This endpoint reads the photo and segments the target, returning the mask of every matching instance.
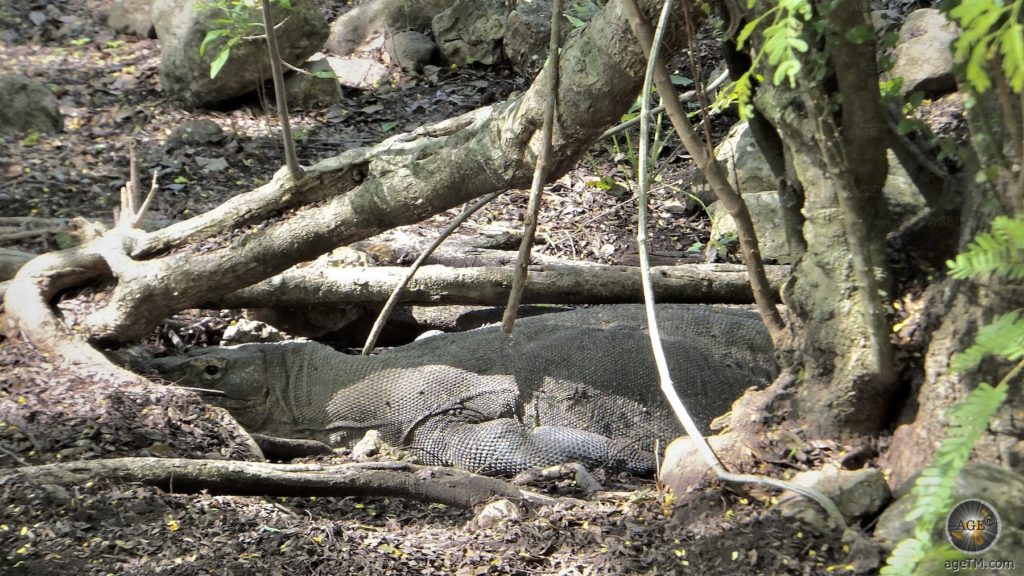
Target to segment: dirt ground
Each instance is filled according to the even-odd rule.
[[[475,511],[390,499],[244,497],[182,494],[100,478],[80,486],[27,485],[11,480],[10,470],[27,465],[122,456],[149,456],[230,459],[246,454],[241,439],[224,431],[225,413],[206,407],[192,394],[171,388],[127,386],[72,369],[11,339],[0,342],[0,572],[15,574],[484,574],[852,574],[861,571],[836,533],[821,533],[769,510],[771,493],[737,494],[712,485],[676,503],[648,479],[598,476],[608,490],[583,503],[520,510],[522,516],[485,529],[474,524]],[[175,220],[209,209],[230,196],[263,184],[282,163],[276,123],[259,97],[236,102],[230,110],[184,110],[162,95],[158,78],[159,42],[115,35],[102,22],[108,0],[59,1],[0,5],[0,57],[6,69],[46,81],[59,97],[66,128],[60,135],[0,137],[0,217],[109,219],[128,174],[128,149],[135,144],[143,171],[158,170],[161,192],[155,217]],[[344,102],[328,109],[294,111],[300,161],[306,164],[505,98],[528,83],[507,69],[443,69],[436,79],[397,75],[394,85],[371,91],[346,91]],[[605,142],[552,187],[540,224],[543,254],[596,261],[625,263],[635,252],[636,205],[619,186],[607,192],[585,183],[604,177],[624,184],[630,175],[628,156]],[[708,242],[706,217],[700,212],[679,212],[693,168],[677,153],[653,193],[653,250],[667,263],[699,259],[694,244]],[[781,477],[837,457],[843,447],[780,443],[760,471]],[[514,191],[479,213],[468,229],[520,227],[526,195]],[[3,245],[41,253],[74,240],[52,230],[26,234]],[[204,118],[217,123],[225,134],[215,141],[183,141],[171,135],[176,127]],[[571,481],[550,481],[541,490],[582,499]],[[448,221],[444,214],[407,231],[425,237]],[[732,119],[716,119],[713,132],[720,137]]]

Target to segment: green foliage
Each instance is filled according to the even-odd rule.
[[[741,77],[722,90],[714,105],[718,108],[723,108],[733,101],[737,102],[741,119],[747,119],[753,114],[752,97],[752,84],[754,79],[763,80],[755,71],[766,54],[770,65],[774,67],[772,82],[777,85],[785,81],[789,82],[790,87],[796,87],[796,79],[803,66],[799,56],[809,51],[809,44],[803,39],[804,25],[812,16],[812,8],[809,0],[780,0],[763,13],[747,23],[739,33],[736,45],[741,49],[762,23],[770,19],[770,23],[762,34],[764,42],[755,55],[751,67]],[[753,8],[758,0],[748,0],[748,7]]]
[[[215,78],[229,59],[231,48],[245,38],[263,33],[263,26],[261,14],[261,2],[257,0],[214,0],[199,5],[199,9],[212,10],[216,16],[211,19],[212,23],[219,26],[208,31],[199,48],[200,56],[204,56],[209,48],[219,46],[219,50],[210,65],[210,79]],[[291,9],[291,0],[271,0],[271,4],[276,4],[286,9]]]
[[[951,368],[958,372],[964,372],[977,367],[986,356],[991,355],[999,356],[1011,361],[1018,361],[1024,357],[1024,321],[1017,310],[998,316],[992,323],[981,328],[978,333],[974,344],[962,353],[953,358],[951,362]]]
[[[1024,0],[1016,0],[1009,4],[1002,0],[972,0],[962,2],[949,11],[949,15],[962,29],[961,35],[954,43],[954,51],[957,60],[965,65],[965,76],[969,85],[980,94],[992,86],[991,70],[995,68],[992,64],[1001,58],[1002,70],[1014,91],[1019,92],[1024,88],[1024,26],[1021,22],[1021,10]]]
[[[1024,321],[1019,310],[1000,316],[992,323],[980,329],[973,345],[952,359],[951,368],[958,373],[974,369],[989,355],[1018,363],[995,387],[983,382],[962,402],[951,409],[946,435],[933,461],[918,477],[912,489],[913,506],[906,519],[915,522],[914,535],[898,544],[879,573],[884,576],[899,576],[922,573],[922,562],[950,559],[956,552],[946,545],[940,546],[933,542],[933,530],[953,504],[953,487],[957,477],[967,462],[975,444],[1007,397],[1010,382],[1024,367]],[[994,220],[991,232],[978,235],[966,251],[947,263],[953,276],[959,278],[977,278],[991,273],[1013,280],[1024,279],[1024,217],[1013,218],[999,217]]]
[[[947,263],[953,277],[961,279],[978,276],[988,273],[993,273],[1015,281],[1024,280],[1024,217],[1018,216],[1014,218],[1002,216],[994,218],[991,232],[979,234],[969,245],[966,251]]]

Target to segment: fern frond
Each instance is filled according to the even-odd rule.
[[[964,372],[974,368],[979,365],[986,355],[998,356],[1010,361],[1017,361],[1024,357],[1024,318],[1021,318],[1020,309],[999,316],[991,323],[981,328],[976,336],[974,344],[964,351],[954,356],[951,362],[951,369],[956,372]]]
[[[1012,218],[1000,216],[994,219],[991,232],[979,234],[968,246],[966,251],[956,256],[955,260],[947,261],[947,265],[953,278],[963,279],[991,272],[1014,281],[1024,281],[1024,217],[1020,216]]]

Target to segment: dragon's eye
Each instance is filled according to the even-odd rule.
[[[210,376],[217,376],[220,371],[220,367],[214,364],[208,364],[204,369],[205,373]]]

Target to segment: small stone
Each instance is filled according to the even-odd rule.
[[[222,343],[227,344],[235,344],[261,342],[278,342],[284,340],[283,335],[275,328],[263,322],[244,319],[240,319],[225,330],[222,339]]]
[[[212,120],[206,119],[198,119],[185,122],[173,130],[171,134],[168,138],[168,145],[185,145],[200,146],[220,143],[226,138],[223,129],[217,123]]]
[[[512,521],[518,521],[521,515],[518,507],[507,499],[502,499],[488,503],[476,516],[472,521],[476,528],[481,529],[486,529],[494,526]]]
[[[352,458],[357,461],[364,461],[380,453],[383,443],[377,430],[368,430],[365,434],[363,438],[358,441],[352,449]]]

